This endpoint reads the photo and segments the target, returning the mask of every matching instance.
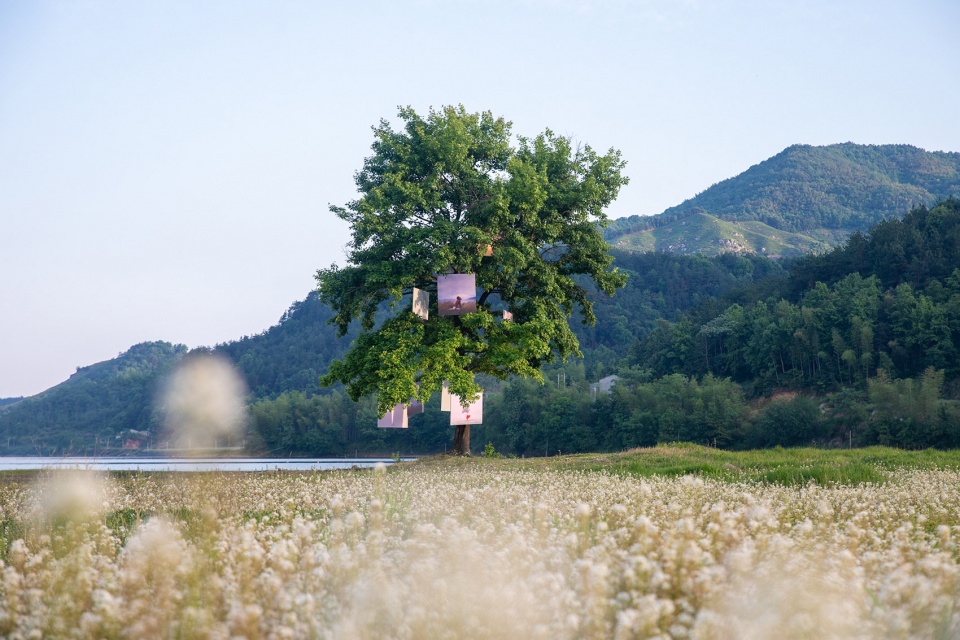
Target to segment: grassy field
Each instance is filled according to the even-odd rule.
[[[438,456],[420,460],[417,464],[432,467],[465,467],[480,464],[505,469],[608,472],[612,474],[642,477],[662,476],[673,477],[691,474],[696,476],[734,482],[752,482],[763,481],[783,485],[805,484],[811,481],[821,484],[856,484],[866,482],[885,482],[896,469],[923,470],[960,469],[960,451],[908,451],[886,447],[847,449],[782,448],[737,452],[682,443],[640,448],[618,453],[585,454],[523,459],[496,457],[457,458],[452,456]]]
[[[960,453],[879,449],[847,451],[799,449],[736,453],[680,444],[616,453],[526,459],[433,457],[380,469],[319,472],[173,473],[45,471],[0,474],[0,638],[332,638],[422,638],[665,639],[960,638]]]

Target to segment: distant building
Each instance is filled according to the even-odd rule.
[[[591,384],[591,394],[594,399],[598,393],[609,393],[614,385],[620,377],[614,374],[600,379],[598,382]]]

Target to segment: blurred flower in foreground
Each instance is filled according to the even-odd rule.
[[[34,515],[44,520],[63,520],[80,521],[96,518],[106,512],[110,501],[111,485],[109,477],[96,471],[66,470],[52,472],[49,476],[40,478],[32,487],[32,508]]]
[[[230,438],[242,434],[246,418],[245,396],[246,386],[232,364],[223,357],[209,354],[187,356],[165,383],[161,393],[160,406],[168,436],[172,446],[190,449],[205,447],[214,447],[227,444]]]

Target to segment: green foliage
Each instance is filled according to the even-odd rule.
[[[894,288],[901,284],[908,284],[917,289],[925,288],[934,281],[939,281],[943,286],[960,263],[960,200],[950,198],[929,209],[923,206],[913,208],[901,219],[887,219],[871,227],[867,234],[854,234],[841,246],[826,254],[808,256],[791,265],[791,291],[800,291],[818,281],[830,284],[852,272],[876,276],[884,288]]]
[[[498,452],[496,450],[492,442],[488,442],[485,446],[482,455],[487,458],[502,458],[503,456]]]
[[[815,443],[858,444],[880,443],[908,447],[947,447],[959,445],[956,403],[944,396],[944,388],[955,388],[960,372],[957,356],[960,342],[960,270],[951,265],[960,264],[960,201],[950,199],[930,209],[916,208],[901,221],[885,221],[864,234],[853,235],[845,245],[824,256],[806,258],[789,266],[789,276],[772,287],[745,287],[726,297],[740,301],[729,306],[702,304],[673,322],[663,320],[630,350],[624,364],[663,377],[680,372],[688,379],[709,374],[731,378],[755,396],[786,388],[804,392],[794,399],[770,402],[745,423],[741,438],[730,441],[737,446],[761,447]],[[815,401],[810,395],[831,393]],[[891,259],[902,268],[890,269]],[[685,439],[679,429],[674,438]]]
[[[747,413],[747,407],[740,387],[729,380],[708,376],[700,380],[674,375],[650,381],[642,376],[620,377],[609,393],[597,392],[584,381],[568,386],[540,385],[515,379],[503,385],[502,392],[491,397],[491,409],[485,413],[485,433],[496,448],[520,455],[555,455],[559,453],[618,450],[680,439],[714,445],[728,446],[737,441]]]
[[[929,368],[944,369],[947,380],[960,376],[957,354],[960,344],[960,271],[945,264],[960,264],[960,201],[949,200],[928,211],[917,208],[901,221],[887,221],[871,229],[870,234],[853,236],[846,245],[824,256],[804,259],[790,266],[790,276],[773,289],[759,287],[737,294],[742,303],[720,308],[703,305],[674,322],[663,321],[630,351],[627,363],[663,375],[679,371],[688,376],[711,373],[732,378],[757,394],[781,387],[824,391],[849,386],[861,387],[882,367],[895,377],[911,378]],[[891,248],[889,237],[913,238],[896,252],[906,264],[919,265],[885,284],[887,269],[882,257]],[[858,270],[842,271],[855,261],[862,266]],[[916,284],[902,281],[911,276]]]
[[[878,443],[911,448],[939,447],[947,448],[960,446],[960,424],[957,420],[957,410],[955,404],[942,398],[944,372],[930,367],[919,378],[891,380],[885,371],[881,371],[877,377],[868,381],[869,398],[874,410],[869,425]]]
[[[263,333],[216,346],[216,350],[233,361],[244,378],[253,396],[257,398],[274,397],[284,392],[299,391],[309,394],[317,393],[317,380],[332,360],[345,354],[351,341],[357,334],[356,327],[351,328],[344,340],[327,326],[334,314],[315,292],[311,292],[304,300],[296,302],[283,314],[278,323]]]
[[[741,445],[747,448],[765,448],[777,446],[785,447],[821,444],[825,435],[825,426],[822,421],[817,401],[807,396],[797,396],[789,399],[775,398],[761,410],[749,426]]]
[[[352,321],[359,318],[362,330],[349,354],[331,365],[322,384],[343,383],[354,400],[377,392],[379,412],[415,397],[425,402],[448,379],[451,391],[467,399],[481,391],[473,376],[480,373],[503,379],[511,375],[540,378],[540,367],[556,356],[563,359],[580,353],[567,319],[578,309],[585,323],[594,323],[593,303],[574,275],[585,274],[608,296],[624,285],[625,277],[615,269],[597,225],[605,223],[604,209],[628,180],[620,174],[624,163],[613,149],[601,157],[588,146],[573,149],[569,140],[548,130],[533,139],[518,137],[518,148],[510,147],[510,123],[487,112],[473,115],[461,107],[431,111],[425,118],[406,107],[399,111],[404,128],[396,132],[386,120],[374,129],[373,153],[356,176],[360,199],[331,210],[351,225],[352,239],[348,249],[348,267],[321,269],[317,275],[321,299],[336,311],[334,321],[343,335]],[[473,273],[481,290],[475,314],[441,318],[436,311],[436,274]],[[431,317],[424,323],[410,311],[397,311],[376,327],[375,316],[382,303],[396,304],[415,287],[431,292]],[[496,306],[511,310],[515,322],[496,321]],[[483,246],[493,245],[493,256],[484,258]]]

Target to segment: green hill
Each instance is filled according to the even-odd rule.
[[[613,248],[625,251],[653,251],[686,254],[718,255],[722,253],[754,254],[775,258],[825,251],[837,243],[836,235],[821,230],[808,234],[783,231],[757,221],[726,221],[696,210],[674,219],[670,224],[659,226],[650,224],[647,228],[608,239]]]
[[[187,351],[187,347],[164,342],[148,342],[135,345],[114,359],[80,368],[66,381],[42,393],[5,406],[0,411],[0,436],[4,454],[94,454],[123,446],[122,433],[132,430],[155,431],[158,425],[153,403],[157,382]]]
[[[625,250],[651,250],[712,255],[728,251],[783,256],[793,256],[835,247],[854,231],[862,231],[882,220],[899,217],[916,205],[929,206],[940,200],[960,196],[960,153],[930,152],[908,145],[861,145],[846,143],[826,146],[795,145],[739,174],[656,216],[633,216],[613,221],[605,234],[608,241]]]
[[[160,342],[147,342],[134,346],[114,359],[80,368],[66,381],[37,395],[0,405],[0,454],[95,455],[124,446],[128,432],[156,435],[160,426],[153,403],[159,382],[188,351],[186,346]],[[270,398],[291,391],[318,393],[318,378],[332,360],[345,352],[354,335],[339,339],[334,328],[326,323],[333,315],[314,292],[288,309],[277,324],[260,334],[219,345],[214,348],[234,361],[250,389],[252,398]]]

